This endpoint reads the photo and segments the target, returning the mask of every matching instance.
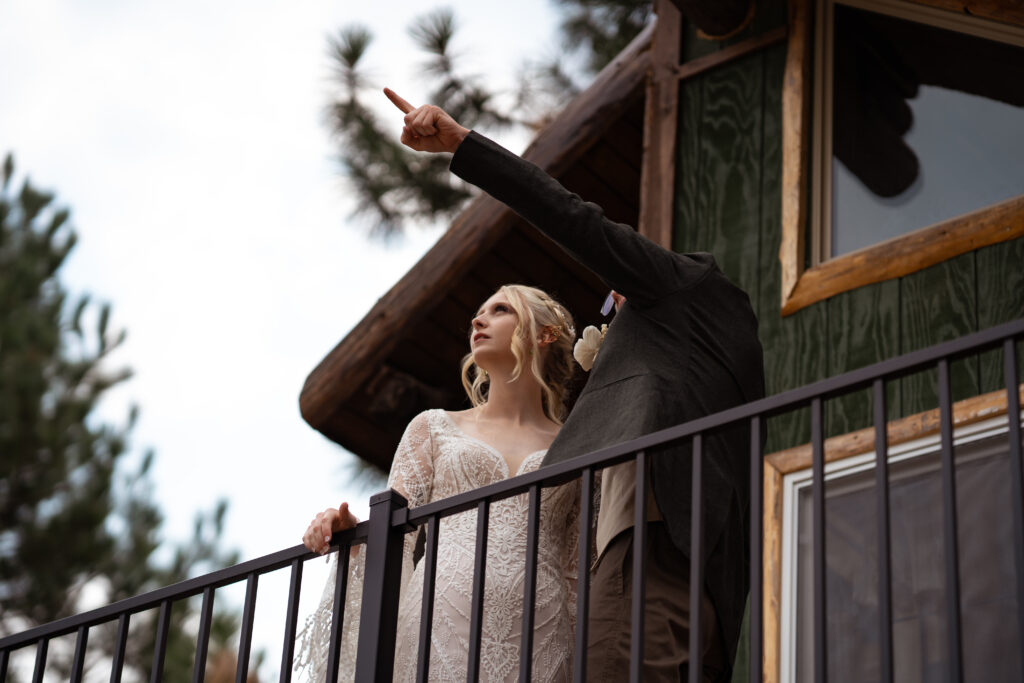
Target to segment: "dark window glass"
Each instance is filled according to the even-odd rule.
[[[1024,194],[1024,48],[1022,48],[836,4],[834,30],[832,256],[837,256]]]
[[[956,447],[956,476],[960,573],[961,624],[965,681],[1021,681],[1019,657],[1009,655],[1018,649],[1017,603],[1010,493],[1010,466],[1006,433]],[[933,452],[894,463],[890,469],[890,512],[894,677],[901,682],[943,683],[948,680],[949,656],[947,635],[942,492],[940,454]],[[826,493],[826,584],[829,682],[868,683],[881,680],[878,635],[878,572],[876,504],[873,469],[867,469],[828,482]],[[811,486],[798,491],[797,643],[796,680],[813,681],[813,531]]]

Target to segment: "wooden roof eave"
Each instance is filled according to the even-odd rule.
[[[320,431],[334,412],[374,375],[377,368],[394,350],[403,337],[431,308],[431,304],[457,284],[477,259],[506,234],[516,220],[511,210],[487,195],[480,195],[474,199],[439,240],[309,374],[299,397],[300,411],[307,423]],[[524,158],[557,177],[584,153],[628,107],[645,84],[654,29],[653,22],[600,72],[589,87],[566,106],[552,122],[541,131],[523,154]]]

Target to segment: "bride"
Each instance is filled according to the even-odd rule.
[[[415,507],[537,469],[562,422],[565,389],[572,372],[573,321],[568,311],[540,289],[506,284],[485,302],[471,321],[470,352],[462,362],[462,381],[473,407],[463,411],[428,410],[411,420],[397,449],[389,477],[389,487],[401,493]],[[532,677],[544,681],[568,681],[571,677],[574,622],[579,483],[542,490]],[[520,495],[493,503],[490,507],[480,662],[480,681],[514,681],[518,674],[526,546],[527,496]],[[444,517],[440,524],[429,672],[431,681],[465,681],[467,667],[476,528],[476,510]],[[395,680],[407,681],[415,679],[424,564],[411,569],[415,534],[407,534],[395,658]],[[312,681],[324,681],[334,581],[330,578],[318,612],[308,619],[298,666],[306,668]],[[317,514],[303,535],[303,543],[312,551],[326,553],[332,533],[354,526],[358,521],[345,503]],[[358,613],[362,563],[358,558],[352,564],[345,630]],[[344,633],[342,675],[348,680],[354,670],[355,635]]]

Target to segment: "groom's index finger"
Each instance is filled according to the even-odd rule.
[[[393,104],[404,113],[409,114],[415,107],[409,103],[396,93],[388,88],[384,88],[384,93]]]

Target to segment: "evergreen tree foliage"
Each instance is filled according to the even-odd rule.
[[[626,47],[651,19],[653,11],[652,3],[634,0],[557,0],[565,15],[561,25],[565,49],[570,52],[580,50],[586,54],[586,68],[591,75],[596,74]]]
[[[139,411],[133,407],[122,425],[103,423],[94,413],[99,401],[112,388],[130,377],[128,369],[109,369],[109,356],[122,344],[126,333],[111,330],[111,306],[93,304],[87,294],[74,299],[63,287],[57,274],[76,244],[76,232],[68,225],[69,210],[54,206],[54,196],[24,180],[19,191],[13,188],[14,162],[8,154],[0,178],[0,637],[77,613],[83,590],[102,591],[105,602],[112,602],[189,578],[197,573],[237,562],[236,553],[221,550],[220,538],[226,506],[222,501],[211,512],[197,515],[192,540],[173,551],[163,565],[155,560],[163,517],[154,502],[149,475],[154,453],[145,453],[137,470],[124,476],[118,464],[129,450],[130,433]],[[187,680],[191,677],[194,643],[184,628],[198,610],[195,601],[174,605],[164,679]],[[128,666],[148,678],[153,649],[152,637],[129,641]],[[93,664],[113,651],[114,630],[98,628],[88,641]],[[221,613],[216,620],[211,650],[216,651],[237,631],[237,617]],[[66,671],[70,654],[53,649],[47,666]],[[134,615],[134,626],[154,621],[156,614]],[[155,629],[142,626],[137,633],[153,633]]]
[[[549,59],[528,61],[519,68],[519,88],[506,106],[515,114],[501,110],[498,93],[486,88],[477,77],[465,75],[457,66],[459,59],[450,46],[457,27],[453,11],[441,8],[415,19],[408,32],[427,58],[420,68],[425,82],[434,86],[424,101],[441,106],[465,127],[495,129],[516,125],[535,130],[542,128],[563,105],[582,90],[578,77],[565,66],[564,56],[584,52],[583,78],[594,75],[629,43],[651,18],[653,3],[624,0],[558,0],[566,16],[562,24],[565,52]],[[363,25],[349,25],[328,40],[340,95],[329,105],[329,121],[336,139],[342,170],[348,181],[347,189],[357,202],[356,212],[369,220],[372,235],[387,237],[401,232],[408,220],[438,220],[453,217],[470,197],[470,189],[449,174],[446,155],[416,155],[399,144],[392,121],[382,125],[363,99],[367,83],[361,67],[373,37]],[[374,101],[381,97],[375,86],[370,94]]]
[[[382,124],[372,109],[363,103],[364,79],[359,66],[373,37],[365,27],[354,25],[345,28],[329,40],[331,57],[335,64],[341,94],[329,107],[330,124],[338,140],[342,168],[357,199],[357,214],[368,214],[373,226],[371,233],[385,237],[401,230],[403,221],[409,219],[434,220],[452,216],[469,196],[467,188],[453,180],[448,170],[448,159],[434,155],[417,155],[404,148],[395,137],[393,123]],[[456,28],[451,10],[441,9],[415,20],[410,28],[411,37],[429,57],[422,70],[436,86],[427,99],[445,108],[467,126],[485,125],[496,126],[508,125],[512,120],[492,107],[494,96],[473,79],[456,72],[450,44]]]

